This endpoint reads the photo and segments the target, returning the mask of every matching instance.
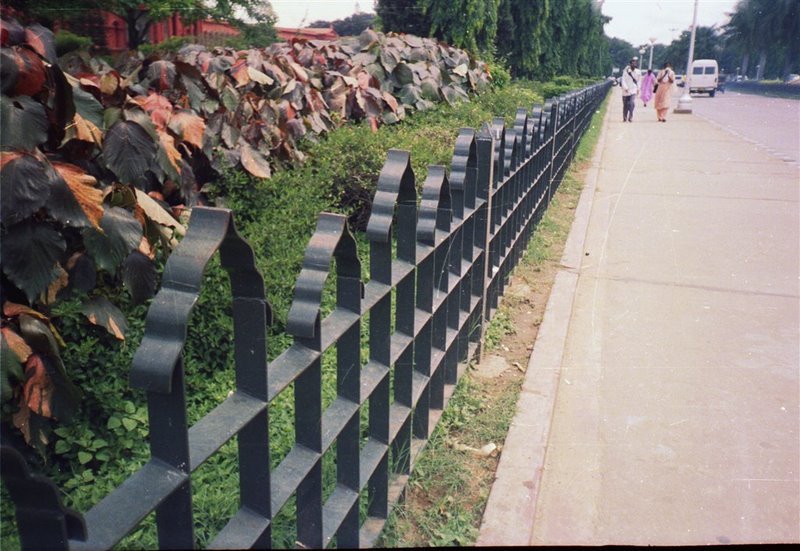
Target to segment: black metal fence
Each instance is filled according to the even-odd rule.
[[[519,111],[512,127],[497,119],[480,130],[462,129],[457,138],[449,178],[444,167],[431,166],[419,200],[408,152],[391,150],[381,172],[366,233],[370,246],[370,279],[363,285],[355,241],[343,216],[323,212],[305,253],[286,327],[294,343],[268,365],[266,341],[270,312],[252,250],[236,231],[230,211],[196,207],[186,236],[165,265],[162,288],[148,310],[144,338],[134,357],[129,383],[147,392],[151,459],[124,483],[83,515],[62,507],[57,488],[45,478],[31,473],[21,456],[9,447],[2,448],[2,475],[14,503],[22,546],[26,549],[104,549],[116,545],[150,513],[155,512],[159,548],[195,548],[191,474],[234,436],[238,444],[240,507],[212,542],[210,548],[264,548],[272,546],[271,521],[294,495],[298,547],[346,547],[373,546],[394,503],[398,501],[419,452],[439,418],[467,360],[479,351],[485,325],[497,306],[505,286],[574,155],[576,146],[610,85],[604,82]],[[182,355],[189,318],[199,294],[206,265],[217,250],[232,282],[236,387],[230,396],[193,426],[188,426]],[[269,406],[283,392],[294,392],[295,444],[275,469],[270,469]],[[322,358],[327,350],[336,350],[336,398],[324,409],[322,397]],[[335,449],[336,487],[323,499],[323,454]],[[336,307],[323,319],[320,311],[323,289],[330,274],[336,282]],[[361,361],[362,323],[368,313],[369,361]],[[362,424],[362,409],[369,410]]]

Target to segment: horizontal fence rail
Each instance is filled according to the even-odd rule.
[[[457,137],[449,176],[444,167],[431,166],[419,194],[408,152],[391,150],[381,171],[366,232],[369,248],[369,279],[364,285],[355,241],[342,215],[322,213],[306,250],[286,328],[294,344],[268,363],[266,342],[271,313],[251,247],[238,234],[229,210],[195,207],[186,236],[165,265],[162,287],[148,310],[143,340],[133,359],[129,384],[147,392],[151,458],[143,467],[83,515],[62,506],[58,489],[47,479],[31,472],[18,451],[2,446],[2,475],[16,508],[22,549],[107,549],[117,544],[154,511],[160,548],[195,548],[191,474],[231,439],[238,445],[240,507],[211,543],[210,548],[266,548],[272,545],[272,522],[293,496],[298,547],[373,547],[413,467],[414,461],[436,424],[467,361],[479,353],[485,327],[496,308],[511,274],[574,156],[578,142],[611,85],[603,82],[518,111],[512,127],[499,118],[477,131],[462,128]],[[190,315],[197,302],[206,266],[217,251],[232,283],[236,387],[223,402],[192,426],[188,426],[183,355]],[[279,395],[290,392],[294,401],[294,446],[272,470],[268,407]],[[335,399],[322,407],[323,354],[335,352]],[[323,456],[335,452],[335,488],[323,499]],[[322,296],[328,279],[335,283],[335,308],[322,318]],[[368,328],[368,359],[361,359],[361,338]]]

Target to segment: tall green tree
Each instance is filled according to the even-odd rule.
[[[371,13],[356,13],[344,19],[339,19],[332,21],[318,20],[307,25],[311,28],[325,28],[332,27],[339,36],[357,36],[374,24],[376,19],[376,15]]]
[[[499,0],[421,0],[424,12],[430,23],[430,34],[456,47],[465,49],[473,53],[493,51],[497,28],[497,20]]]
[[[694,59],[719,59],[721,55],[723,46],[723,40],[721,34],[716,28],[712,27],[698,26],[695,35],[695,40]],[[685,30],[681,34],[678,39],[674,40],[666,49],[663,55],[664,61],[669,61],[673,66],[677,73],[684,73],[687,67],[690,37],[691,34],[689,30]]]
[[[496,43],[496,52],[498,56],[506,60],[513,76],[531,78],[535,76],[539,70],[542,47],[542,42],[548,20],[550,0],[501,0],[498,10],[498,27]]]
[[[633,56],[637,55],[637,50],[632,44],[622,39],[614,37],[615,38],[607,38],[608,48],[609,54],[611,58],[613,67],[621,70],[626,65]]]
[[[753,60],[757,58],[755,78],[760,79],[766,76],[784,76],[790,72],[800,70],[800,3],[796,0],[741,0],[736,6],[729,22],[724,29],[727,46],[741,56],[741,73],[747,75],[752,73],[751,68]]]
[[[376,0],[375,8],[380,24],[381,29],[385,32],[392,32],[413,34],[419,36],[428,36],[430,31],[430,21],[426,15],[422,0]]]

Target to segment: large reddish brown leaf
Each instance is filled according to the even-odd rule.
[[[193,145],[199,149],[203,148],[203,137],[205,129],[205,120],[190,110],[181,110],[174,113],[169,121],[169,128],[185,141]]]
[[[52,417],[52,400],[55,387],[39,354],[32,354],[28,359],[25,365],[25,372],[26,380],[23,387],[23,395],[27,406],[35,413],[48,418]]]
[[[43,304],[50,305],[55,304],[59,292],[69,286],[69,276],[67,272],[60,264],[56,264],[55,270],[58,272],[58,276],[55,278],[46,291],[43,292],[40,299]]]
[[[89,143],[94,143],[101,147],[102,145],[102,131],[90,121],[84,118],[79,114],[75,112],[73,122],[75,133],[75,139]]]
[[[20,363],[24,364],[28,359],[32,353],[31,347],[27,344],[23,338],[10,327],[5,326],[1,330],[3,338]]]
[[[77,166],[68,163],[52,161],[52,166],[62,177],[90,222],[94,228],[101,232],[100,223],[104,213],[103,204],[103,192],[95,187],[96,183],[96,179]]]
[[[33,96],[41,91],[46,80],[46,69],[42,60],[36,53],[24,47],[15,48],[15,60],[18,70],[18,78],[15,89],[15,95],[24,95]]]
[[[176,148],[174,138],[165,131],[159,131],[159,142],[166,160],[178,176],[181,172],[181,154]]]
[[[18,158],[22,156],[22,152],[10,151],[2,151],[0,154],[0,170],[9,162]]]
[[[37,53],[43,58],[50,62],[55,64],[57,61],[54,36],[52,31],[41,25],[36,23],[25,28],[25,42]]]
[[[139,105],[146,111],[149,113],[158,109],[163,109],[168,111],[172,111],[172,105],[168,99],[162,95],[155,93],[150,93],[146,98],[138,97],[131,100]]]
[[[387,105],[389,106],[393,113],[397,113],[399,105],[396,98],[391,94],[387,92],[383,92],[382,96]]]
[[[230,69],[231,75],[236,82],[238,87],[245,86],[252,80],[248,70],[247,59],[239,59]]]
[[[268,162],[262,154],[244,141],[240,142],[241,162],[244,168],[252,175],[261,178],[270,178],[271,174],[271,170]]]
[[[84,302],[82,311],[91,323],[103,327],[119,340],[125,340],[125,334],[128,328],[124,314],[105,297],[100,296],[88,300]]]
[[[99,86],[102,93],[108,96],[112,96],[120,89],[121,77],[117,71],[110,71],[100,76]]]

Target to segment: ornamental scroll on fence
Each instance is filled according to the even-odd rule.
[[[478,132],[465,128],[458,133],[449,178],[444,167],[430,167],[420,200],[408,152],[391,150],[380,175],[368,227],[370,278],[364,285],[354,239],[341,215],[322,213],[305,253],[286,327],[294,343],[272,362],[267,362],[266,343],[270,312],[251,247],[238,235],[229,210],[194,208],[187,235],[166,264],[162,287],[148,310],[144,338],[134,357],[129,383],[147,392],[151,459],[136,473],[83,515],[62,506],[57,488],[45,478],[31,473],[19,453],[3,445],[2,476],[15,505],[22,549],[105,549],[114,546],[155,511],[159,548],[195,548],[191,474],[234,436],[238,445],[240,508],[210,544],[211,548],[266,548],[272,545],[271,521],[294,495],[297,544],[303,547],[354,547],[373,547],[413,468],[414,461],[440,417],[468,360],[479,354],[485,325],[496,309],[506,285],[574,155],[579,140],[610,87],[605,82],[572,92],[529,110],[519,108],[512,128],[497,118]],[[205,268],[217,250],[232,282],[236,387],[229,397],[194,425],[188,427],[183,352],[189,318],[199,296]],[[275,468],[270,470],[269,405],[282,392],[294,392],[295,444]],[[336,354],[336,398],[324,409],[322,397],[322,357],[330,349]],[[336,485],[323,500],[323,455],[335,449]],[[336,278],[336,307],[323,320],[320,308],[326,279]],[[362,319],[368,314],[369,360],[361,361]],[[367,421],[360,419],[363,407],[368,406]]]

